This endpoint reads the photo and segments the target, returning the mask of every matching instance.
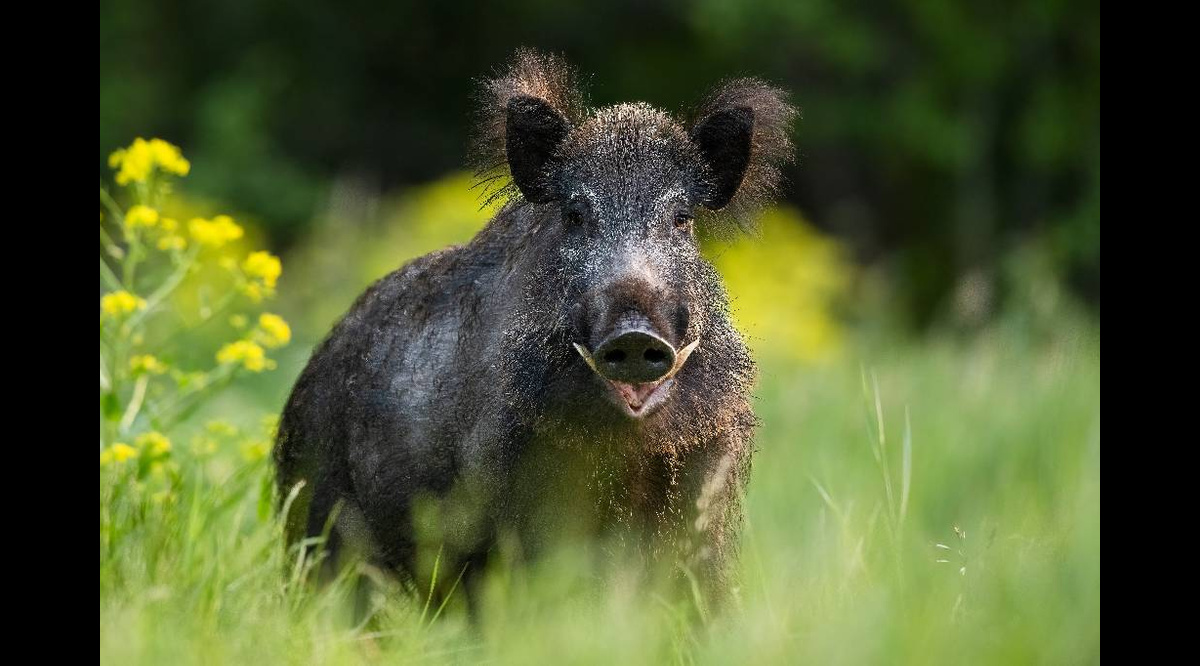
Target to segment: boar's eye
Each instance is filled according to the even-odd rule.
[[[585,223],[591,217],[591,210],[590,203],[587,199],[580,197],[576,197],[569,202],[564,210],[564,218],[569,226],[579,226]]]
[[[692,213],[688,211],[678,211],[674,217],[674,226],[680,229],[687,228],[694,218]]]

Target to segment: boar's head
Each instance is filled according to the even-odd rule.
[[[589,109],[574,84],[574,72],[558,58],[521,50],[506,73],[485,82],[480,151],[477,155],[485,182],[505,182],[492,196],[513,196],[540,210],[538,229],[545,267],[541,279],[553,283],[550,292],[576,358],[594,371],[592,387],[628,418],[640,419],[654,412],[669,396],[676,377],[694,351],[705,348],[705,329],[713,317],[723,316],[724,294],[714,270],[701,256],[695,233],[697,216],[702,223],[734,222],[741,226],[775,192],[781,165],[791,158],[790,128],[795,112],[780,90],[755,79],[737,79],[721,84],[691,112],[680,119],[641,102]]]

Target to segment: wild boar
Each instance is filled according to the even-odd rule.
[[[286,521],[290,541],[327,533],[326,550],[336,559],[349,546],[418,587],[426,585],[422,548],[438,550],[443,571],[465,575],[468,592],[501,538],[513,537],[523,557],[534,557],[561,539],[614,539],[650,561],[688,567],[715,604],[729,592],[756,422],[748,395],[756,372],[752,356],[730,320],[722,279],[697,246],[695,224],[749,224],[750,215],[773,195],[792,150],[790,132],[795,112],[782,91],[754,78],[721,83],[685,120],[640,102],[589,109],[572,69],[559,58],[521,49],[505,72],[483,82],[475,159],[483,184],[505,203],[472,241],[418,258],[370,286],[312,355],[283,411],[274,454],[281,497],[294,495]],[[418,527],[419,520],[436,526],[434,541]]]

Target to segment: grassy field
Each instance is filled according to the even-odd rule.
[[[763,423],[748,499],[739,607],[705,629],[686,623],[684,601],[637,597],[618,581],[591,581],[565,556],[532,570],[500,572],[492,579],[481,623],[473,628],[459,612],[441,612],[419,600],[392,595],[369,626],[353,626],[347,612],[345,583],[314,591],[284,557],[270,507],[268,460],[262,457],[264,436],[199,431],[192,447],[176,445],[181,473],[170,497],[139,496],[122,476],[101,474],[100,651],[101,663],[355,663],[379,658],[464,663],[1091,663],[1100,661],[1100,374],[1098,325],[1065,318],[1035,342],[1020,324],[998,325],[975,337],[899,343],[850,343],[837,360],[819,365],[763,357],[756,406]],[[212,406],[215,411],[277,406],[308,351],[301,345],[283,358],[268,390],[250,385],[256,401],[234,393]]]
[[[748,495],[738,605],[706,623],[694,622],[695,600],[660,596],[634,585],[624,571],[601,577],[568,551],[523,569],[498,567],[488,575],[479,622],[470,623],[453,597],[447,608],[381,586],[365,622],[351,612],[352,573],[321,589],[310,583],[311,568],[283,549],[269,458],[273,421],[313,346],[365,285],[408,258],[469,238],[488,217],[470,192],[470,177],[457,174],[383,202],[375,220],[332,204],[329,220],[282,260],[261,249],[256,231],[210,209],[165,186],[191,168],[174,145],[138,140],[112,158],[128,188],[113,198],[102,186],[100,340],[100,655],[102,663],[343,663],[411,661],[485,663],[1094,663],[1100,659],[1100,338],[1098,317],[1079,313],[1059,288],[1048,253],[1016,251],[998,270],[1013,306],[986,325],[960,318],[955,331],[912,337],[889,310],[886,277],[859,271],[835,240],[821,235],[795,210],[778,208],[763,217],[761,238],[708,243],[705,250],[728,280],[734,313],[760,360],[756,410],[763,422]]]

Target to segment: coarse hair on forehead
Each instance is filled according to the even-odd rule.
[[[670,158],[688,162],[699,173],[704,186],[715,192],[705,217],[734,221],[743,230],[750,230],[757,212],[775,198],[782,179],[782,168],[794,158],[790,131],[797,114],[783,90],[755,78],[740,78],[723,81],[689,112],[673,116],[643,103],[622,104],[594,110],[589,107],[576,70],[561,57],[525,48],[518,49],[507,66],[479,82],[476,129],[470,159],[485,204],[519,198],[522,194],[513,178],[509,139],[510,103],[534,102],[562,128],[556,128],[561,144],[553,146],[555,155],[586,158],[586,145],[600,145],[596,135],[608,132],[628,136],[631,145],[653,136],[662,140]],[[739,144],[744,151],[734,174],[727,167],[726,144]],[[619,143],[623,137],[614,135],[613,142]]]
[[[663,160],[670,164],[687,167],[700,163],[701,156],[680,123],[667,113],[642,102],[613,105],[594,110],[584,122],[573,129],[569,139],[564,141],[558,152],[561,163],[567,164],[573,161],[594,162],[598,169],[636,171],[641,160],[649,167],[651,161]]]

